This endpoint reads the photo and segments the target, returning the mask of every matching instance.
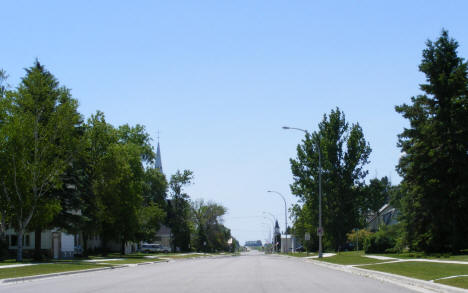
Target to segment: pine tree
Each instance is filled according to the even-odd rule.
[[[443,251],[457,251],[466,247],[468,240],[468,156],[468,88],[467,63],[457,53],[458,43],[449,37],[448,32],[444,30],[436,42],[427,41],[427,47],[423,52],[423,57],[419,68],[426,76],[427,83],[420,86],[424,94],[411,98],[412,105],[404,104],[396,107],[396,111],[409,120],[410,124],[399,136],[399,145],[403,153],[397,168],[403,178],[402,185],[404,192],[402,200],[402,221],[407,231],[405,236],[411,248],[428,252]]]

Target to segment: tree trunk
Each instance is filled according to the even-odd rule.
[[[88,237],[87,233],[84,233],[83,231],[83,253],[82,251],[83,256],[88,256],[88,246],[87,248],[88,241]]]
[[[36,228],[38,229],[35,229],[35,246],[34,259],[37,260],[42,260],[41,247],[41,234],[42,230],[40,228]]]
[[[126,243],[125,239],[122,239],[121,242],[121,255],[125,255],[125,241]]]
[[[16,261],[18,262],[22,262],[23,260],[23,242],[24,228],[20,228],[18,229],[17,238],[17,256]]]
[[[107,256],[108,254],[107,244],[107,240],[104,236],[101,241],[102,251],[102,256]]]
[[[7,239],[6,238],[6,225],[5,214],[7,213],[3,213],[0,215],[1,219],[0,235],[0,240],[6,243]]]

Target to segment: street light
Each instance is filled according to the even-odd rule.
[[[317,142],[315,142],[317,149],[318,147],[319,161],[319,226],[318,230],[319,242],[319,253],[318,258],[322,258],[323,253],[322,252],[322,238],[323,234],[322,219],[322,195],[321,178],[322,172],[321,157],[321,153],[320,144]],[[306,130],[304,130],[299,128],[284,126],[282,128],[286,130],[296,130],[304,132],[306,135],[310,133]]]
[[[267,227],[267,233],[269,233],[268,238],[272,237],[271,236],[271,230],[272,232],[271,227],[268,223],[262,222],[262,226],[263,225]]]
[[[278,194],[283,199],[285,207],[285,252],[287,253],[290,251],[288,251],[287,234],[287,205],[285,197],[280,193],[276,191],[269,190],[266,192]]]
[[[276,242],[274,241],[275,235],[275,220],[266,216],[269,214],[265,212],[263,212],[263,218],[268,220],[271,221],[273,229],[272,232],[273,230],[273,237],[269,240],[271,240],[272,244]]]
[[[277,217],[273,214],[269,212],[264,211],[261,213],[266,214],[272,217],[274,221],[277,221]]]

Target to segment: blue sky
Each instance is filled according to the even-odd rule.
[[[426,40],[437,38],[443,27],[460,43],[459,55],[468,57],[468,2],[464,1],[73,1],[2,1],[1,16],[0,66],[10,75],[9,83],[15,86],[36,57],[65,85],[80,102],[80,110],[86,118],[97,110],[105,112],[108,121],[115,125],[143,123],[153,136],[160,130],[163,167],[167,176],[179,169],[192,169],[195,174],[195,183],[186,190],[195,198],[204,198],[222,203],[230,210],[224,221],[240,241],[266,239],[268,220],[262,218],[262,211],[273,212],[284,223],[284,206],[280,198],[266,192],[269,188],[284,193],[290,205],[296,201],[288,190],[292,179],[288,159],[295,156],[295,148],[302,138],[301,133],[284,131],[281,126],[286,125],[315,130],[323,114],[338,106],[346,113],[349,122],[359,122],[373,150],[368,167],[371,177],[390,176],[394,183],[401,181],[394,169],[399,157],[396,138],[407,122],[394,111],[394,106],[409,101],[410,97],[420,93],[418,86],[425,78],[417,69]]]

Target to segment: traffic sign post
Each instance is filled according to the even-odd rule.
[[[304,243],[306,241],[310,241],[311,236],[309,232],[306,232],[304,236],[304,241],[305,239]],[[307,246],[308,247],[306,244],[306,251],[307,257],[308,255],[308,250]]]
[[[317,234],[319,237],[324,236],[322,235],[324,234],[323,227],[319,227],[317,230]]]

